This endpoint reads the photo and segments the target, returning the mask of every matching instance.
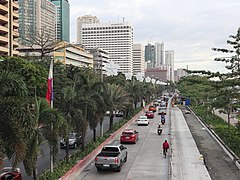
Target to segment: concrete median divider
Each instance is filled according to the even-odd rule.
[[[133,117],[119,129],[116,131],[107,139],[94,150],[83,159],[79,161],[76,165],[60,178],[59,180],[74,180],[83,172],[86,167],[90,165],[91,161],[92,163],[95,157],[101,150],[104,145],[107,144],[111,143],[112,141],[116,139],[116,137],[120,135],[124,129],[128,128],[131,125],[137,120],[139,116],[143,114],[146,110],[148,110],[149,105],[144,108],[138,113]]]

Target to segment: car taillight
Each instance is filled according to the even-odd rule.
[[[134,135],[129,136],[132,138],[134,138]]]
[[[118,158],[115,158],[115,164],[118,164],[119,162]]]
[[[98,159],[99,158],[95,157],[95,161],[98,161]]]

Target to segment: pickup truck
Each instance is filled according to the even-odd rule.
[[[100,171],[104,169],[114,169],[118,171],[119,172],[121,171],[121,167],[123,163],[127,161],[127,148],[121,144],[117,141],[114,141],[113,143],[105,145],[102,149],[102,150],[95,158],[95,165],[98,171]]]

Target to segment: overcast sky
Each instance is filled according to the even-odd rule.
[[[123,18],[128,22],[132,24],[134,28],[134,43],[140,43],[144,45],[148,43],[164,42],[165,46],[165,50],[174,50],[175,54],[175,68],[186,68],[188,64],[188,69],[218,71],[222,72],[225,71],[225,63],[214,62],[214,57],[227,56],[226,54],[218,53],[211,50],[212,47],[230,48],[231,46],[227,45],[228,35],[235,35],[240,24],[240,0],[69,0],[70,5],[71,33],[70,32],[71,42],[76,42],[76,21],[79,16],[88,15],[93,15],[98,17],[101,22],[122,22]]]

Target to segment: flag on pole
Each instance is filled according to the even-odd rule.
[[[46,99],[48,102],[50,106],[52,106],[53,96],[53,60],[52,58],[49,71],[48,82],[47,86]]]

